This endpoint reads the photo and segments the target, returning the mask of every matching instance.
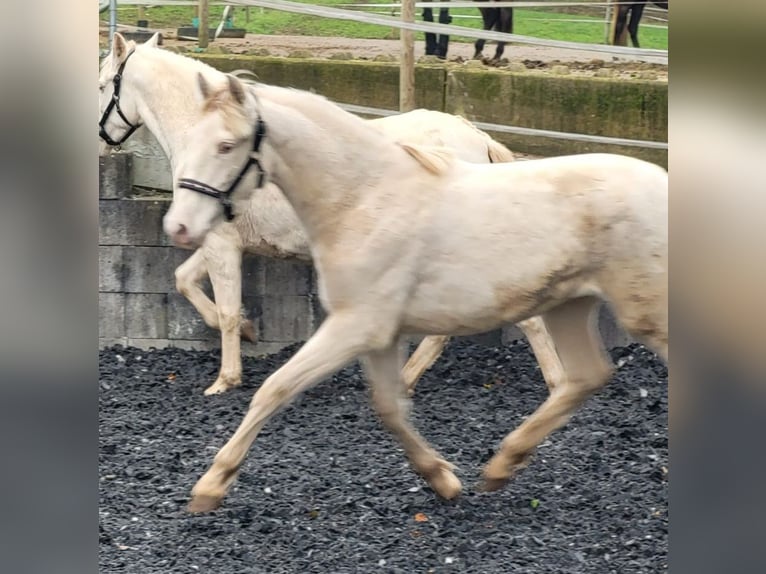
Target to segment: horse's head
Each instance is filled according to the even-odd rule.
[[[255,189],[265,183],[265,175],[260,162],[261,143],[265,133],[265,126],[259,114],[255,95],[232,75],[227,75],[227,82],[220,89],[214,89],[200,72],[198,82],[202,104],[200,117],[191,127],[187,135],[188,144],[179,155],[172,203],[164,219],[164,229],[177,245],[189,247],[200,245],[209,231],[224,219],[233,220],[235,202],[248,199]]]
[[[130,85],[137,76],[136,70],[130,65],[132,56],[137,48],[134,41],[128,41],[119,33],[114,34],[111,50],[102,63],[99,78],[99,135],[103,141],[110,145],[121,145],[142,123],[134,95]],[[159,35],[155,33],[143,46],[156,47],[158,43]]]

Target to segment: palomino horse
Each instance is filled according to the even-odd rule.
[[[643,14],[645,7],[649,0],[642,0],[635,2],[621,3],[617,5],[615,17],[616,20],[611,44],[616,45],[618,44],[625,31],[626,27],[634,47],[639,48],[638,35],[639,24]],[[651,3],[663,9],[668,10],[668,2],[652,1]]]
[[[219,393],[241,384],[240,336],[255,342],[256,334],[253,323],[241,317],[241,265],[243,252],[277,258],[292,257],[308,261],[311,257],[308,240],[292,208],[276,185],[269,183],[246,204],[242,215],[231,222],[223,222],[207,236],[201,248],[176,269],[176,287],[200,313],[207,325],[221,330],[221,369],[215,382],[205,390],[205,394]],[[124,141],[134,131],[132,127],[143,124],[156,136],[175,171],[176,157],[185,144],[189,127],[199,108],[195,96],[199,71],[225,85],[225,75],[200,61],[157,48],[157,34],[141,46],[128,42],[118,33],[115,37],[113,50],[103,63],[100,78],[101,91],[102,137],[113,145]],[[438,144],[454,149],[461,159],[477,163],[512,161],[513,157],[509,150],[460,117],[433,111],[417,110],[406,114],[371,120],[367,123],[392,137],[411,142]],[[548,386],[553,387],[561,380],[562,371],[540,318],[532,318],[519,324],[535,353]],[[403,375],[410,393],[426,369],[437,359],[448,339],[444,336],[431,336],[424,339],[405,366]],[[205,274],[209,276],[216,302],[211,301],[200,286]],[[115,93],[119,94],[119,106],[104,114]],[[119,71],[119,87],[115,88],[114,78]]]
[[[608,300],[623,328],[667,359],[668,179],[666,170],[641,160],[610,154],[592,154],[497,164],[471,164],[456,159],[446,150],[399,143],[317,94],[260,84],[249,88],[232,75],[224,88],[213,89],[200,73],[201,110],[179,159],[177,189],[164,221],[165,232],[199,244],[223,217],[221,202],[251,197],[268,177],[280,186],[306,230],[319,280],[319,295],[328,317],[303,347],[259,387],[241,424],[193,489],[190,511],[208,511],[218,506],[237,476],[249,448],[266,422],[300,393],[357,358],[361,360],[376,409],[386,427],[399,439],[414,469],[444,498],[455,498],[463,489],[451,466],[415,430],[406,416],[405,388],[400,379],[398,341],[403,333],[464,334],[484,331],[541,314],[566,375],[537,410],[503,440],[501,447],[484,469],[484,489],[500,489],[549,433],[563,425],[583,401],[608,381],[613,370],[597,330],[596,319],[601,302]]]

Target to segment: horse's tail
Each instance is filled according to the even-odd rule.
[[[510,150],[502,144],[493,139],[488,136],[488,155],[491,163],[496,163],[513,162],[515,159],[514,155],[511,150]]]
[[[487,133],[479,128],[470,121],[461,115],[457,115],[456,117],[463,121],[468,126],[483,136],[487,144],[487,151],[490,162],[495,163],[512,162],[515,158],[512,152],[502,144],[496,141]]]

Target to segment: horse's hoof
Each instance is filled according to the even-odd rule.
[[[461,494],[462,490],[462,485],[459,479],[449,470],[445,468],[439,472],[431,476],[429,482],[434,491],[440,496],[447,500],[452,500]]]
[[[204,391],[204,395],[209,396],[223,393],[237,386],[241,385],[241,379],[227,379],[220,377],[209,387]]]
[[[218,508],[223,498],[206,495],[194,495],[188,505],[187,509],[189,513],[205,513],[210,512]]]
[[[492,478],[484,477],[478,488],[478,492],[493,492],[499,490],[505,486],[508,482],[508,478]]]
[[[254,344],[258,342],[258,335],[254,324],[252,320],[245,320],[241,322],[240,331],[240,335],[241,339],[248,341]]]

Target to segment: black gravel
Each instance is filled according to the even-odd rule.
[[[543,400],[547,392],[534,359],[525,341],[494,348],[455,340],[419,384],[413,404],[413,419],[418,429],[458,470],[465,492],[456,502],[443,502],[410,469],[402,453],[368,406],[368,393],[356,364],[319,385],[267,424],[251,450],[237,482],[219,510],[203,516],[184,512],[191,488],[238,425],[257,386],[296,350],[297,345],[264,359],[244,359],[244,386],[221,396],[204,397],[201,391],[215,379],[220,354],[169,349],[148,351],[117,346],[100,352],[100,571],[106,573],[356,573],[655,573],[667,570],[667,370],[653,354],[638,345],[611,351],[620,367],[613,381],[578,412],[568,425],[545,441],[529,465],[502,492],[476,493],[482,465],[489,459],[500,440]]]

